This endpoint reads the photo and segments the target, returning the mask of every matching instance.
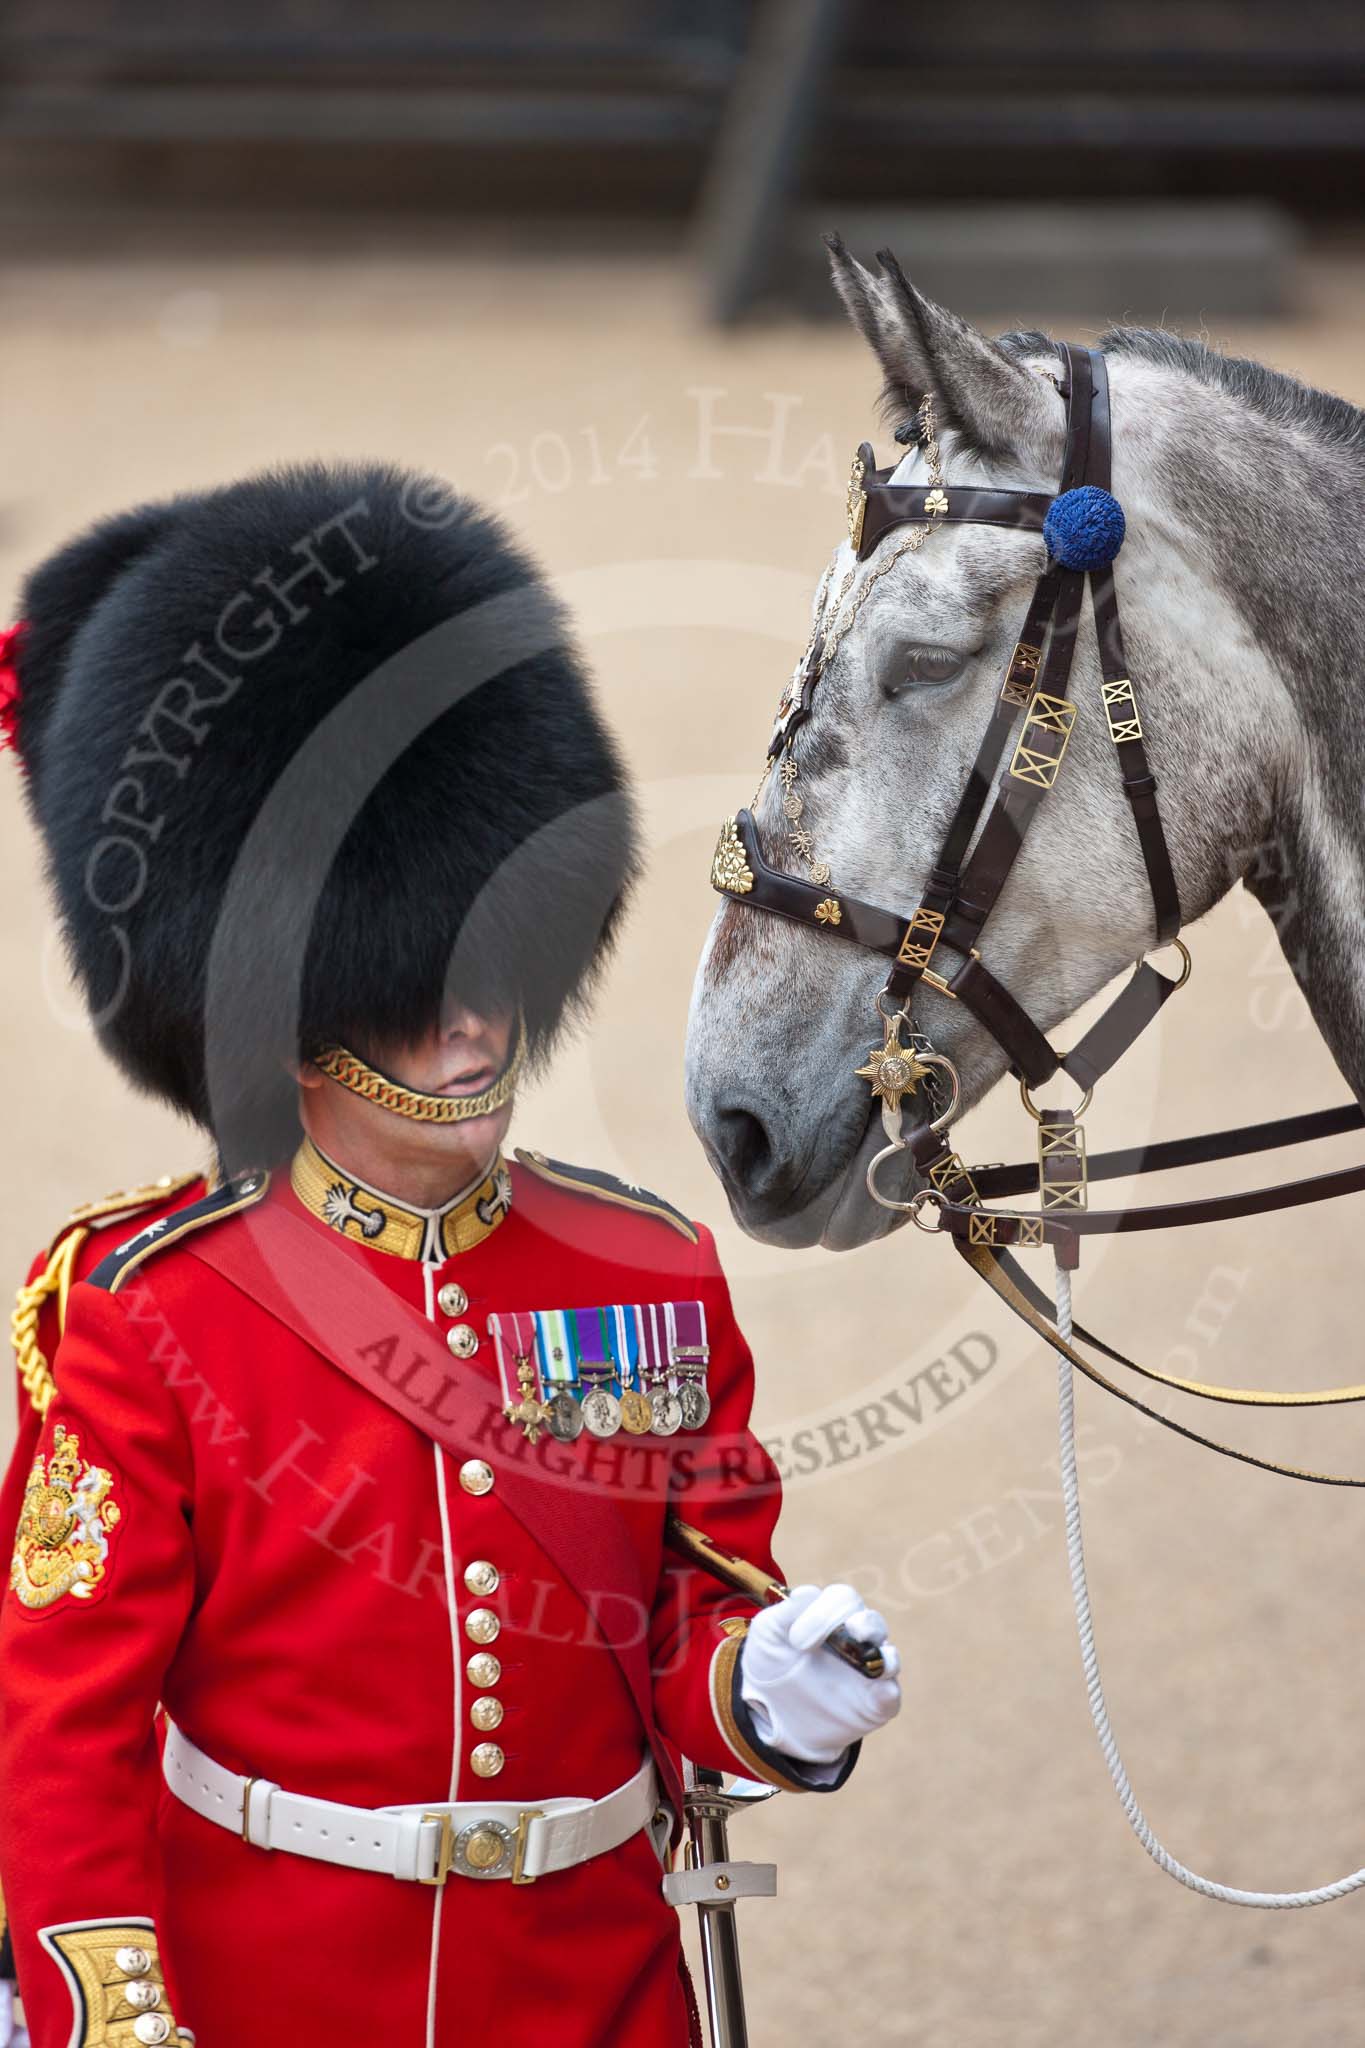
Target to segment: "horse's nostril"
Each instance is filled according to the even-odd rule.
[[[772,1161],[772,1146],[767,1128],[757,1116],[744,1109],[730,1108],[720,1111],[714,1118],[712,1141],[725,1176],[733,1182],[752,1187],[763,1178]]]

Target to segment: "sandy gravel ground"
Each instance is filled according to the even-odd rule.
[[[1025,2048],[1067,2040],[1126,2048],[1323,2048],[1361,2038],[1362,1899],[1309,1914],[1255,1916],[1198,1900],[1161,1877],[1127,1834],[1087,1724],[1065,1578],[1055,1480],[1053,1374],[949,1256],[908,1233],[858,1255],[782,1254],[752,1246],[732,1226],[680,1108],[681,1035],[693,963],[712,909],[705,872],[718,818],[751,792],[772,708],[801,636],[809,592],[837,535],[848,449],[873,427],[871,363],[843,327],[776,326],[727,340],[697,331],[680,275],[666,259],[408,249],[376,230],[324,248],[282,233],[277,254],[243,254],[208,231],[194,253],[12,257],[4,270],[0,586],[92,514],[285,457],[354,452],[430,465],[507,509],[563,583],[647,793],[653,861],[595,1032],[520,1112],[518,1139],[649,1183],[716,1226],[760,1368],[760,1424],[772,1438],[848,1415],[957,1347],[990,1370],[875,1456],[832,1426],[818,1475],[790,1489],[783,1549],[793,1578],[854,1574],[890,1615],[910,1669],[907,1708],[837,1801],[780,1801],[747,1824],[736,1852],[780,1859],[781,1898],[746,1909],[744,1940],[757,2048],[803,2039]],[[1147,1810],[1186,1861],[1244,1886],[1306,1886],[1365,1863],[1365,1762],[1357,1722],[1364,1503],[1223,1465],[1084,1391],[1093,1592],[1116,1723]],[[123,1088],[76,1019],[12,765],[0,770],[7,1169],[0,1192],[0,1250],[12,1277],[75,1200],[195,1163],[196,1138]],[[1078,1291],[1082,1317],[1158,1362],[1183,1343],[1211,1378],[1306,1384],[1357,1375],[1362,1353],[1358,1205],[1092,1255]],[[1092,1147],[1332,1102],[1344,1094],[1257,907],[1239,893],[1194,933],[1197,975],[1091,1112]],[[1365,251],[1338,245],[1305,261],[1294,323],[1213,337],[1364,400]],[[1226,1429],[1246,1444],[1365,1470],[1365,1424],[1347,1415],[1293,1423],[1233,1414]],[[1023,1120],[1003,1097],[969,1131],[974,1157],[1017,1156]],[[927,1320],[909,1328],[902,1306],[912,1268]],[[1046,305],[1002,307],[1000,325],[1049,317]]]

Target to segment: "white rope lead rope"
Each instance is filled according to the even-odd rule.
[[[1240,1906],[1272,1909],[1303,1908],[1330,1902],[1365,1886],[1365,1868],[1316,1889],[1287,1893],[1248,1891],[1226,1886],[1192,1872],[1169,1853],[1156,1837],[1134,1794],[1111,1727],[1098,1664],[1084,1560],[1075,1436],[1074,1379],[1070,1360],[1058,1354],[1058,1380],[1060,1453],[1068,1561],[1083,1669],[1093,1723],[1113,1783],[1130,1826],[1147,1854],[1170,1876],[1187,1887],[1206,1896]],[[1056,1266],[1056,1330],[1068,1343],[1072,1337],[1071,1272]]]

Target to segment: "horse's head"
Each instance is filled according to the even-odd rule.
[[[860,561],[851,539],[840,544],[814,609],[826,656],[805,722],[767,777],[753,813],[756,841],[770,867],[829,888],[835,914],[841,891],[908,916],[921,899],[972,767],[1049,550],[1037,528],[925,522],[891,527]],[[1185,921],[1201,914],[1229,885],[1269,822],[1267,759],[1287,721],[1275,675],[1220,583],[1199,497],[1172,482],[1213,458],[1212,443],[1233,424],[1231,404],[1170,362],[1119,346],[1111,356],[1114,493],[1126,513],[1127,533],[1116,569],[1130,667],[1144,706],[1145,734]],[[773,1242],[848,1247],[884,1233],[893,1220],[867,1196],[865,1167],[885,1139],[860,1067],[880,1032],[874,1006],[888,961],[732,899],[720,907],[699,966],[688,1037],[688,1110],[744,1228]],[[1043,1031],[1050,1031],[1154,945],[1153,899],[1102,704],[1095,628],[1086,603],[1066,694],[1079,705],[1064,772],[1032,819],[981,942],[985,964]],[[929,397],[947,485],[1055,494],[1069,440],[1056,351],[1041,333],[990,339],[917,293],[887,254],[876,277],[832,243],[835,284],[885,372],[884,408],[906,429]],[[1007,1071],[1007,1054],[965,1005],[922,983],[913,992],[913,1022],[959,1068],[967,1107]],[[936,483],[933,446],[923,437],[895,472],[895,485]],[[908,1194],[911,1170],[894,1161],[881,1186]]]

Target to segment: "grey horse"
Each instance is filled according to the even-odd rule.
[[[1365,1096],[1365,734],[1356,715],[1365,613],[1365,412],[1272,370],[1169,333],[1125,326],[1102,336],[1114,404],[1113,488],[1128,518],[1115,571],[1128,648],[1186,925],[1242,879],[1266,907],[1323,1035],[1357,1097]],[[962,788],[1046,551],[1038,534],[970,525],[940,528],[871,585],[891,536],[860,566],[845,541],[819,600],[849,621],[798,742],[803,826],[838,887],[909,914]],[[885,961],[779,919],[723,900],[698,967],[686,1047],[688,1112],[744,1229],[771,1243],[853,1248],[900,1221],[868,1197],[865,1168],[885,1139],[866,1085],[853,1074],[873,1038]],[[1152,946],[1152,900],[1101,716],[1097,650],[1087,608],[1069,690],[1081,706],[1065,774],[1038,814],[988,929],[991,969],[1049,1033]],[[883,410],[899,424],[932,393],[948,482],[1054,492],[1064,451],[1064,409],[1046,336],[1020,331],[992,340],[915,290],[888,252],[872,274],[831,240],[835,285],[884,372]],[[960,1069],[967,1108],[1003,1077],[1004,1054],[964,1009],[920,988],[914,1021]],[[802,874],[778,777],[769,776],[754,814],[768,861]],[[911,1170],[894,1161],[879,1185],[907,1195]],[[927,480],[919,449],[896,471],[898,483]]]

